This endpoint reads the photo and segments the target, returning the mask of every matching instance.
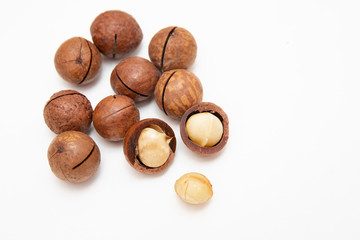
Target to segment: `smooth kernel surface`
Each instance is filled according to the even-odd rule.
[[[187,120],[185,128],[188,135],[191,140],[196,144],[202,147],[211,147],[217,144],[221,140],[223,133],[223,126],[219,118],[212,114],[208,112],[204,112],[202,113],[198,113],[193,115]]]
[[[164,133],[158,126],[151,126],[153,127],[144,128],[140,134],[138,141],[138,145],[139,157],[140,161],[145,165],[149,167],[157,167],[161,166],[166,162],[169,157],[170,153],[170,148],[169,144],[172,139]]]
[[[209,180],[203,175],[199,173],[192,172],[183,175],[176,181],[175,186],[175,190],[178,196],[183,200],[188,203],[193,204],[201,204],[209,200],[213,195],[212,186]]]

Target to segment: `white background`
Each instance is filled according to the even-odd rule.
[[[14,1],[0,3],[0,33],[1,99],[0,134],[1,138],[0,177],[0,239],[87,239],[244,239],[248,240],[265,239],[283,240],[312,239],[360,239],[360,6],[358,1],[305,0],[299,1],[278,0],[226,1],[104,1]],[[102,139],[92,127],[90,135],[97,143],[101,151],[102,160],[99,170],[90,181],[80,184],[71,184],[60,181],[52,174],[47,161],[47,148],[55,135],[45,125],[42,114],[45,103],[54,92],[65,89],[75,89],[86,95],[94,107],[104,97],[113,94],[109,79],[111,71],[118,61],[104,59],[99,80],[87,86],[76,86],[66,82],[59,77],[53,65],[55,51],[62,42],[74,36],[81,36],[91,40],[89,28],[94,18],[104,10],[119,9],[134,15],[143,31],[144,37],[140,47],[132,54],[148,58],[147,49],[151,38],[159,30],[168,26],[181,26],[191,31],[198,43],[198,56],[191,70],[201,79],[204,89],[204,100],[216,103],[227,112],[230,122],[230,136],[228,144],[222,152],[210,157],[201,157],[188,150],[180,138],[178,122],[168,118],[158,108],[154,101],[138,104],[142,118],[157,117],[166,121],[174,128],[178,142],[175,160],[165,173],[155,176],[140,174],[130,167],[123,156],[122,143],[111,143]],[[181,202],[174,190],[174,182],[183,174],[192,171],[203,173],[213,183],[214,196],[206,205],[194,206]]]

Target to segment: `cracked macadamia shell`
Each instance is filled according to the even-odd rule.
[[[191,33],[187,30],[183,28],[171,26],[166,28],[162,29],[154,35],[150,42],[148,50],[150,59],[159,70],[163,72],[173,69],[185,69],[191,66],[194,62],[196,58],[197,52],[197,45],[195,39]]]
[[[95,18],[91,25],[90,30],[91,35],[94,43],[99,50],[106,56],[112,58],[120,58],[133,51],[140,43],[143,37],[142,31],[139,25],[133,17],[129,14],[125,12],[117,10],[111,10],[102,13]]]
[[[222,108],[213,103],[209,102],[202,102],[193,106],[186,111],[181,119],[180,124],[180,131],[181,137],[185,145],[192,151],[199,154],[204,155],[208,155],[216,153],[223,149],[227,143],[229,136],[229,120],[227,115]],[[203,147],[196,143],[191,140],[187,131],[186,127],[187,123],[190,118],[199,113],[209,113],[216,117],[220,121],[222,125],[222,133],[221,137],[217,136],[216,139],[220,138],[218,142],[211,146],[205,146]],[[216,136],[220,132],[220,129],[218,129],[215,131]],[[199,130],[204,127],[198,127],[198,131]],[[201,124],[200,122],[196,124]],[[219,126],[215,127],[219,128]]]
[[[206,202],[212,198],[213,194],[212,186],[209,180],[203,175],[199,173],[192,172],[183,175],[176,181],[175,186],[175,190],[178,196],[183,200],[188,203],[193,204],[201,204]]]
[[[113,95],[105,98],[98,103],[94,110],[93,117],[93,123],[94,127],[99,134],[104,138],[110,141],[121,141],[124,137],[129,128],[135,123],[139,121],[140,114],[138,109],[132,99],[126,96],[122,95]]]
[[[176,147],[176,138],[174,133],[172,129],[168,124],[163,121],[159,119],[153,118],[147,118],[149,119],[144,119],[134,124],[128,131],[124,139],[123,151],[127,161],[133,168],[139,172],[147,174],[157,174],[162,172],[169,167],[173,160],[175,155]],[[160,129],[166,135],[169,140],[170,153],[166,161],[161,166],[155,167],[150,167],[146,165],[140,160],[139,155],[139,138],[144,129],[147,128]]]
[[[90,101],[82,94],[76,91],[72,90],[62,90],[52,95],[49,100],[44,107],[43,114],[45,122],[50,129],[52,131],[57,134],[61,133],[65,131],[74,130],[83,132],[88,130],[91,126],[93,110]]]
[[[64,181],[74,183],[84,182],[94,175],[98,168],[100,163],[100,152],[98,147],[91,137],[81,132],[75,131],[67,131],[54,138],[49,147],[47,155],[50,167],[55,176]]]
[[[138,102],[147,99],[152,96],[157,82],[160,76],[159,72],[153,64],[148,60],[144,58],[134,56],[126,58],[118,63],[111,73],[111,85],[113,90],[117,94],[125,95],[133,99]]]
[[[202,85],[198,77],[193,73],[187,70],[183,69],[175,69],[163,73],[160,78],[155,88],[154,96],[157,104],[160,109],[167,115],[171,117],[176,119],[180,119],[186,110],[202,101],[203,94],[203,90]]]
[[[60,76],[65,80],[72,83],[79,84],[86,84],[92,82],[96,77],[99,72],[101,67],[102,61],[100,53],[93,43],[81,37],[74,37],[70,39],[61,44],[55,55],[54,61],[55,67]]]

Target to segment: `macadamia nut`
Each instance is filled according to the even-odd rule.
[[[211,147],[217,144],[221,140],[223,133],[223,126],[219,118],[212,114],[208,112],[198,113],[193,115],[187,120],[185,129],[190,139],[196,144],[202,147]]]
[[[157,167],[161,166],[166,162],[169,157],[171,149],[169,145],[171,138],[164,133],[161,128],[155,125],[151,125],[150,127],[143,129],[139,137],[138,142],[138,148],[140,161],[144,164],[149,167]]]
[[[199,173],[192,172],[183,175],[176,181],[175,186],[175,190],[178,196],[183,200],[191,204],[201,204],[209,200],[213,195],[212,186],[209,180],[203,175]]]

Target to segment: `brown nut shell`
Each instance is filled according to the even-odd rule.
[[[134,56],[126,58],[118,63],[111,73],[111,86],[115,93],[125,95],[137,101],[142,101],[152,96],[157,82],[160,76],[158,71],[154,65],[150,61],[146,59],[141,57]]]
[[[191,150],[196,153],[203,155],[209,155],[218,152],[225,147],[229,137],[229,121],[226,113],[220,107],[213,103],[209,102],[203,102],[196,105],[187,110],[181,119],[180,124],[180,129],[181,137],[185,145]],[[185,128],[187,120],[193,115],[197,113],[201,113],[203,112],[209,112],[215,115],[221,122],[223,126],[223,133],[222,137],[219,142],[215,145],[211,147],[202,147],[196,144],[189,138]]]
[[[83,133],[76,131],[67,131],[54,138],[49,147],[47,155],[50,167],[55,176],[64,181],[73,183],[77,183],[85,181],[95,174],[100,163],[100,152],[98,147],[91,137]]]
[[[176,119],[180,119],[186,110],[202,101],[203,94],[203,90],[202,85],[198,77],[193,73],[187,70],[183,69],[175,69],[163,73],[160,78],[155,88],[155,92],[154,93],[156,102],[160,109],[164,111],[165,114],[171,117]]]
[[[139,121],[140,114],[138,109],[132,99],[126,96],[122,95],[113,95],[105,98],[98,103],[94,110],[93,117],[93,123],[94,127],[99,134],[104,138],[110,141],[119,141],[123,139],[130,126]]]
[[[150,59],[159,70],[163,72],[173,69],[185,69],[191,66],[194,62],[196,58],[197,52],[197,45],[195,39],[191,33],[187,30],[180,27],[171,26],[166,28],[162,29],[154,35],[150,42],[148,50]]]
[[[125,157],[128,162],[133,168],[139,172],[147,174],[155,174],[160,173],[167,169],[173,160],[175,155],[176,147],[176,138],[174,133],[172,129],[168,124],[163,121],[159,119],[153,118],[147,118],[149,119],[144,119],[134,124],[128,131],[124,139],[124,143],[123,148]],[[164,132],[168,136],[172,138],[169,144],[171,151],[168,159],[162,166],[153,168],[145,165],[140,161],[137,155],[136,150],[138,142],[139,137],[143,129],[151,126],[152,125],[156,125],[160,127]]]
[[[52,131],[57,134],[67,131],[74,130],[83,132],[88,130],[91,126],[93,110],[90,101],[82,94],[76,91],[72,90],[62,90],[52,95],[49,100],[44,107],[43,114],[45,122],[50,129]]]
[[[92,82],[96,77],[101,68],[102,60],[100,53],[94,44],[87,40],[81,37],[74,37],[65,41],[58,49],[55,55],[54,60],[55,67],[60,76],[65,80],[72,83],[79,84],[86,84]]]
[[[120,58],[134,50],[140,43],[143,37],[142,31],[140,27],[134,18],[129,14],[125,12],[117,10],[111,10],[102,13],[95,18],[91,25],[90,30],[93,41],[97,48],[106,56],[112,58]]]

